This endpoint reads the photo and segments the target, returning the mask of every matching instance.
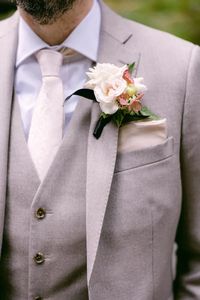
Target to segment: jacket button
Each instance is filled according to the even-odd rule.
[[[42,297],[38,296],[34,297],[34,300],[42,300]]]
[[[42,208],[40,208],[36,211],[36,215],[37,219],[44,219],[46,215],[46,211]]]
[[[45,258],[43,254],[39,252],[34,256],[34,260],[36,264],[41,264],[45,262]]]

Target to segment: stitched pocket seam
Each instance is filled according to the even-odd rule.
[[[136,169],[143,168],[141,167],[146,167],[150,165],[155,165],[153,164],[159,163],[168,159],[174,156],[176,154],[174,153],[173,153],[169,155],[164,158],[151,162],[147,163],[137,166],[132,167],[127,169],[121,170],[114,172],[114,174],[117,174],[115,175],[125,172],[130,171]]]

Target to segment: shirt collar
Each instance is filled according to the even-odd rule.
[[[101,23],[101,12],[99,4],[97,0],[93,0],[93,5],[89,13],[73,31],[61,45],[55,46],[50,46],[43,41],[29,26],[20,16],[19,31],[19,39],[17,53],[16,64],[16,68],[24,61],[29,57],[39,50],[44,48],[48,48],[58,50],[61,48],[66,47],[71,48],[78,52],[84,56],[96,62],[98,53],[99,43],[99,39]]]

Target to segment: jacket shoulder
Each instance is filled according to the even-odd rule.
[[[170,53],[175,53],[179,52],[179,55],[188,55],[195,46],[192,42],[186,41],[171,34],[157,29],[152,28],[132,20],[127,19],[119,15],[113,11],[104,4],[102,7],[102,18],[104,30],[115,38],[121,41],[128,41],[129,47],[132,47],[143,53],[147,51],[150,54],[151,51],[157,52],[158,51],[166,56],[170,55]]]
[[[173,50],[177,50],[181,52],[184,51],[190,51],[195,45],[191,42],[187,41],[167,32],[162,31],[142,24],[137,22],[126,19],[123,19],[126,24],[133,33],[133,40],[138,43],[137,44],[141,46],[141,47],[146,45],[154,47],[163,48],[167,48]]]

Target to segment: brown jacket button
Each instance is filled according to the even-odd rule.
[[[40,252],[39,252],[34,256],[34,260],[36,264],[41,264],[45,262],[45,259],[44,255]]]
[[[37,219],[44,219],[46,215],[46,211],[42,208],[40,208],[36,211],[36,215]]]

